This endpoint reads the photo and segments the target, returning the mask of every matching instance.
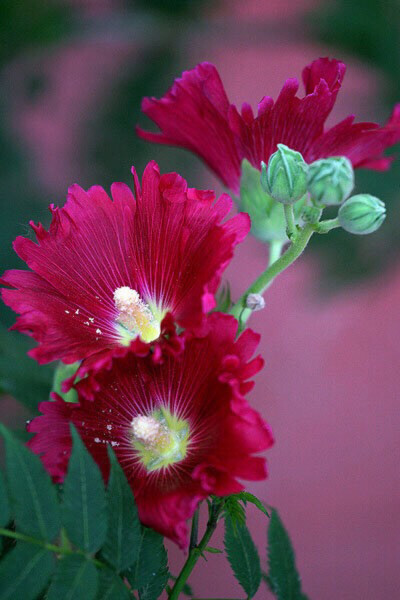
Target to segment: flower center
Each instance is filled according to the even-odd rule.
[[[139,457],[142,463],[149,472],[167,467],[184,459],[187,453],[187,449],[189,440],[189,427],[187,422],[174,416],[166,408],[161,408],[148,415],[139,415],[133,418],[131,423],[132,443],[133,447],[137,450]]]
[[[122,343],[129,345],[130,341],[139,335],[143,341],[148,343],[158,338],[160,334],[160,322],[154,316],[150,308],[141,298],[137,291],[126,286],[115,289],[114,294],[114,300],[118,313],[117,321],[119,326],[119,330],[122,339]]]

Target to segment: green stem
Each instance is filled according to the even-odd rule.
[[[284,204],[284,212],[286,220],[287,226],[287,231],[289,239],[295,241],[298,232],[296,227],[294,214],[293,207],[291,204]]]
[[[47,550],[48,550],[57,554],[63,554],[67,555],[76,554],[82,555],[93,562],[97,566],[101,568],[106,568],[106,565],[100,561],[86,554],[80,550],[73,550],[64,545],[65,546],[60,546],[53,544],[28,536],[24,534],[6,529],[0,528],[0,536],[4,536],[36,545],[40,546]]]
[[[315,229],[317,233],[322,233],[320,234],[326,233],[335,228],[341,227],[340,223],[338,218],[333,218],[335,219],[325,220],[315,224]]]
[[[291,265],[303,252],[315,230],[315,224],[307,224],[297,235],[294,241],[283,255],[266,269],[251,285],[232,308],[230,312],[233,316],[239,320],[242,326],[245,324],[252,311],[246,307],[246,298],[251,293],[263,294],[263,293],[275,277]]]
[[[177,578],[169,596],[169,600],[177,600],[186,582],[198,560],[202,555],[210,540],[217,526],[219,517],[224,503],[217,501],[211,507],[206,530],[198,545],[191,549],[187,559],[178,577]]]

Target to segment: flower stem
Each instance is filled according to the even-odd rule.
[[[198,544],[190,550],[188,557],[169,595],[169,600],[177,600],[186,582],[198,560],[202,555],[210,540],[217,526],[219,517],[223,507],[223,503],[219,499],[211,505],[206,531]]]
[[[335,219],[325,220],[315,224],[315,229],[317,233],[322,233],[320,234],[326,233],[335,228],[337,228],[341,226],[338,218],[333,218]]]
[[[65,545],[61,546],[54,544],[49,543],[26,535],[18,532],[6,529],[0,528],[0,535],[43,547],[44,549],[48,550],[57,554],[63,554],[67,555],[76,554],[82,555],[93,562],[97,566],[101,568],[106,568],[106,565],[102,562],[86,554],[80,550],[73,550]]]
[[[250,315],[252,311],[246,307],[246,298],[251,293],[263,294],[274,278],[292,264],[303,252],[316,228],[315,224],[307,224],[302,230],[298,232],[295,239],[283,255],[269,266],[251,285],[232,308],[230,312],[236,318],[240,321],[241,327],[243,327]]]
[[[298,232],[296,227],[294,214],[293,207],[291,204],[284,204],[284,212],[286,220],[287,226],[287,232],[289,239],[293,240],[294,241],[296,237]]]

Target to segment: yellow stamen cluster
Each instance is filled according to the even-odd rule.
[[[184,459],[187,453],[187,449],[189,441],[189,427],[186,421],[179,419],[174,416],[165,408],[161,408],[148,415],[139,415],[133,418],[131,424],[132,444],[138,454],[139,459],[148,471],[152,471],[169,466]]]

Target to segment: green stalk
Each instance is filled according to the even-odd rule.
[[[292,204],[284,204],[284,212],[286,220],[287,226],[287,232],[289,239],[293,240],[294,241],[297,235],[297,228],[295,222],[294,212]]]
[[[316,228],[314,224],[307,224],[297,235],[295,239],[284,254],[277,260],[270,265],[251,285],[232,308],[230,312],[235,318],[239,320],[242,326],[245,324],[252,311],[246,307],[246,298],[251,293],[263,294],[266,289],[275,277],[291,265],[303,252]]]
[[[315,224],[315,229],[317,233],[322,233],[320,234],[326,233],[335,228],[341,227],[340,223],[338,218],[337,217],[329,220],[325,220]]]
[[[169,595],[169,600],[177,600],[186,582],[198,560],[203,554],[217,526],[220,513],[223,507],[223,503],[219,502],[213,504],[210,509],[210,512],[206,530],[198,545],[191,549],[187,559]]]

